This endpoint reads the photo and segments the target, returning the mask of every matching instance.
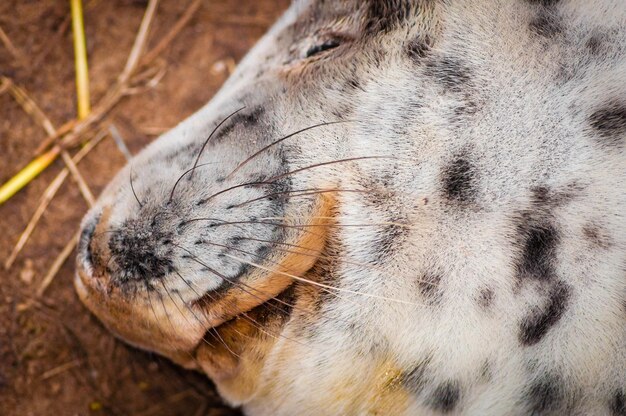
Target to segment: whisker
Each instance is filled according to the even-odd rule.
[[[363,306],[355,302],[350,299],[344,297],[328,289],[322,287],[321,290],[335,297],[351,303],[357,306]],[[254,253],[252,253],[238,249],[234,249],[259,258],[260,256]],[[245,264],[249,264],[255,267],[260,268],[259,266],[253,263],[244,261],[245,260],[238,260]],[[296,305],[289,305],[296,309],[300,309],[305,312],[312,312],[309,310],[294,307]],[[301,278],[308,282],[314,283],[313,280]],[[342,319],[338,319],[341,321],[352,323],[352,322]],[[266,269],[261,268],[262,270],[266,270],[270,272],[270,273],[274,271]],[[275,264],[280,265],[280,263],[273,261],[271,262]],[[285,274],[278,271],[274,272],[281,274]],[[251,287],[252,290],[259,291],[256,289]]]
[[[203,263],[198,261],[197,258],[190,251],[178,246],[180,248],[184,250],[195,258],[195,260],[208,269],[213,273],[234,285],[237,285],[241,290],[262,301],[262,299],[241,288],[240,284],[248,287],[256,292],[263,294],[268,294],[248,285],[239,282],[235,282],[218,273]],[[230,246],[212,242],[204,241],[205,244],[207,244],[238,251],[261,259],[260,255]],[[355,303],[350,300],[341,296],[334,292],[322,287],[321,290],[340,299]],[[280,266],[280,262],[272,261],[276,265]],[[295,309],[296,309],[296,305],[286,305]],[[253,266],[260,267],[253,263],[246,263]],[[313,282],[313,280],[301,278],[309,282]],[[278,271],[274,271],[277,273],[285,275],[285,274]],[[285,303],[275,298],[273,298],[281,303]],[[306,312],[312,312],[308,310],[303,310]],[[242,263],[246,261],[238,260]]]
[[[185,247],[177,246],[182,250],[186,251],[191,257],[193,261],[203,266],[210,272],[223,279],[227,282],[234,286],[236,286],[241,290],[251,296],[265,303],[266,301],[262,298],[244,289],[246,287],[259,293],[262,295],[268,295],[268,293],[253,287],[241,282],[238,282],[228,278],[205,264],[201,261],[190,251],[184,248]],[[285,305],[289,307],[295,307],[295,305],[292,305],[279,299],[273,298],[276,301]],[[213,300],[213,298],[209,292],[204,294]]]
[[[308,348],[312,347],[295,339],[286,336],[281,333],[277,333],[264,328],[262,324],[250,317],[244,312],[242,315],[247,319],[252,322],[255,327],[262,332],[276,339],[283,338],[288,340],[299,344]],[[255,322],[258,325],[254,325]]]
[[[202,240],[203,245],[204,244],[225,248],[231,250],[238,251],[242,253],[262,259],[267,260],[264,256],[241,249],[233,246]],[[323,255],[318,255],[309,253],[305,253],[284,249],[278,248],[274,248],[277,250],[284,253],[301,255],[309,257],[322,258],[330,258]],[[280,262],[274,261],[270,261],[276,265],[280,265]],[[273,241],[269,241],[267,242],[274,243]]]
[[[269,335],[277,339],[281,337],[294,342],[299,342],[294,340],[279,333],[272,334],[269,330],[265,329],[263,325],[249,316],[248,317],[249,310],[248,312],[244,312],[239,315],[251,323],[253,327],[260,331]],[[281,300],[275,297],[263,303],[271,307],[279,312],[283,312],[280,308],[272,304],[272,301],[276,301],[281,303],[291,308],[295,308],[297,307]],[[244,337],[251,338],[251,336],[242,333],[235,328],[233,328],[237,333]],[[214,298],[208,292],[207,294],[212,301],[214,301]]]
[[[266,243],[277,244],[291,247],[293,248],[297,248],[302,250],[306,250],[312,252],[317,252],[317,250],[312,249],[300,246],[296,244],[292,244],[278,241],[274,240],[268,240],[249,237],[237,237],[241,239]],[[304,254],[302,253],[297,253],[300,254]]]
[[[204,218],[193,218],[182,222],[183,225],[186,225],[192,222],[201,221],[219,221],[220,223],[215,224],[211,224],[212,227],[227,226],[235,226],[245,224],[257,224],[270,225],[279,227],[288,228],[302,229],[304,227],[297,225],[291,225],[279,223],[253,220],[248,220],[228,222],[217,218],[206,217]],[[305,229],[301,231],[306,232],[311,235],[321,238],[324,236]]]
[[[342,121],[337,121],[321,123],[310,126],[299,130],[289,134],[277,140],[262,148],[258,151],[250,156],[242,162],[230,173],[226,177],[226,179],[230,179],[235,173],[245,165],[262,153],[266,151],[270,148],[288,139],[306,131],[320,127],[336,124],[352,122],[356,120],[340,120]]]
[[[148,297],[149,304],[156,322],[160,322],[158,318],[151,299],[150,292],[150,288],[147,282],[145,284],[146,289],[146,293]],[[169,339],[158,325],[154,325],[149,322],[147,323],[152,327],[156,327],[159,332],[165,341],[169,340]],[[172,329],[175,329],[170,319],[162,299],[158,293],[163,309],[167,316],[171,326],[172,326]],[[188,351],[189,357],[197,363],[196,358]],[[171,341],[169,341],[170,348],[172,345]]]
[[[249,340],[253,339],[253,337],[251,335],[247,334],[245,334],[235,327],[232,328],[232,330],[240,336]],[[256,327],[249,319],[245,319],[249,321],[250,321],[255,328],[260,330],[260,328]],[[244,314],[240,315],[243,316]]]
[[[280,195],[290,194],[289,198],[314,195],[319,194],[339,192],[345,192],[366,193],[372,191],[353,189],[355,190],[347,189],[342,189],[338,188],[332,189],[322,189],[322,190],[311,188],[307,189],[294,190],[278,192],[270,194],[249,200],[248,200],[236,205],[233,205],[232,208],[239,208],[246,205],[250,203]],[[302,193],[295,193],[300,192]]]
[[[200,200],[195,204],[202,205],[216,197],[227,192],[243,187],[249,186],[253,186],[270,185],[274,182],[260,181],[253,181],[255,182],[250,182],[242,184],[235,185],[217,192],[213,194],[206,198]]]
[[[179,292],[175,292],[181,301],[186,307],[199,324],[204,326],[208,326],[208,322],[205,320],[200,319],[196,313],[194,312],[192,307],[186,303]],[[213,346],[211,343],[209,343],[204,337],[202,338],[208,345]]]
[[[255,320],[249,317],[245,311],[244,313],[240,314],[243,318],[249,321],[252,325],[254,327],[258,330],[271,335],[265,330],[262,325]],[[277,301],[282,301],[277,298],[274,298],[264,303],[282,312],[282,310],[271,303],[272,300]],[[247,338],[251,338],[251,336],[242,333],[235,328],[233,328],[238,334],[242,336]],[[205,293],[212,301],[216,300],[211,296],[209,292]],[[289,307],[295,307],[294,305],[290,305],[285,302],[281,302]],[[279,336],[289,339],[281,334],[276,334]],[[273,336],[276,338],[276,336],[272,335]]]
[[[263,242],[279,245],[285,245],[304,250],[308,250],[314,253],[306,253],[299,251],[295,251],[282,248],[275,247],[275,249],[285,253],[292,254],[301,255],[309,257],[314,257],[327,260],[333,260],[335,259],[331,256],[320,254],[315,254],[316,250],[306,248],[295,245],[272,240],[267,240],[241,237],[241,239]],[[362,267],[367,269],[371,269],[383,271],[381,268],[375,265],[359,262],[347,260],[342,256],[341,262],[344,263]],[[209,242],[204,242],[210,244],[216,244]],[[233,247],[234,250],[240,250]],[[249,254],[254,254],[252,253],[246,253]]]
[[[182,173],[177,180],[174,185],[170,193],[170,198],[169,196],[168,203],[172,201],[175,191],[178,185],[183,178],[185,176],[189,173],[194,171],[196,169],[207,166],[212,165],[218,164],[220,162],[209,162],[201,164],[200,164],[189,169]]]
[[[412,302],[391,298],[390,298],[373,294],[350,290],[351,289],[340,288],[318,282],[288,273],[270,269],[250,261],[228,254],[224,254],[224,256],[246,263],[258,268],[272,273],[276,273],[284,275],[298,281],[327,289],[376,299],[388,301],[414,306],[423,306]]]
[[[224,340],[220,334],[216,327],[210,327],[207,332],[213,332],[226,348],[229,352],[238,358],[241,358],[241,356],[233,351]],[[215,346],[207,341],[208,345],[212,347],[210,348],[215,348]],[[205,293],[211,298],[214,302],[214,300],[210,293]],[[204,336],[201,338],[204,339]],[[192,310],[191,307],[190,310]]]
[[[227,278],[227,277],[217,271],[198,259],[198,257],[194,255],[191,251],[187,249],[182,246],[173,243],[173,245],[186,252],[190,257],[193,260],[204,267],[208,271],[213,274],[219,277],[225,281],[233,285],[241,285],[248,286],[240,282],[237,282]],[[260,300],[264,300],[263,299],[252,294],[246,291],[240,287],[244,292],[253,296]],[[260,292],[262,294],[268,294],[253,288],[250,289]],[[211,298],[210,293],[206,292],[205,294]],[[199,295],[198,295],[200,299],[204,295]]]
[[[181,249],[188,253],[194,261],[206,268],[210,272],[222,278],[229,283],[237,287],[244,292],[254,297],[267,304],[274,309],[283,312],[278,307],[244,289],[243,287],[247,287],[266,296],[268,293],[250,286],[242,282],[232,281],[208,266],[190,251],[181,246],[177,246]],[[276,297],[271,299],[295,310],[310,314],[314,311],[308,309],[299,307],[294,304],[290,304]],[[323,288],[321,290],[337,298],[353,304],[358,307],[362,306],[362,305],[352,300],[333,292]],[[354,324],[354,321],[344,319],[336,317],[336,321],[344,322],[350,324]],[[215,300],[208,291],[206,294],[211,300]],[[244,260],[243,263],[247,263]]]
[[[375,159],[399,159],[394,156],[364,156],[362,157],[355,157],[335,160],[314,164],[293,170],[267,179],[270,182],[274,182],[285,177],[310,169],[335,164],[348,162],[360,160]]]
[[[247,186],[251,186],[270,185],[281,179],[306,170],[318,167],[347,162],[370,159],[384,159],[388,158],[396,160],[400,160],[398,157],[390,156],[365,156],[361,157],[357,157],[335,160],[310,165],[277,175],[263,181],[251,182],[236,185],[222,190],[208,197],[197,202],[197,205],[201,205],[207,202],[217,196],[236,189]]]
[[[286,242],[280,242],[273,240],[255,239],[257,238],[239,236],[238,238],[246,240],[277,244],[288,246],[299,249],[303,250],[307,250],[312,252],[316,252],[316,250],[311,249],[294,244],[284,243]],[[309,230],[303,229],[302,228],[302,232],[315,236],[322,239],[322,236]],[[231,225],[243,231],[243,232],[247,232],[248,230],[239,224],[230,223],[226,225]],[[221,223],[227,223],[226,221],[216,218],[212,220],[223,222]],[[284,226],[281,224],[275,224],[279,226]]]
[[[161,285],[168,296],[182,317],[191,325],[186,316],[183,312],[178,306],[178,305],[174,300],[170,292],[165,284],[162,279],[159,279]],[[185,304],[184,301],[183,304]]]
[[[178,271],[175,271],[175,272],[186,285],[196,294],[199,298],[202,297],[193,287],[192,284],[182,277]]]
[[[155,319],[155,322],[159,322],[159,321],[151,299],[150,292],[150,288],[146,281],[145,285],[146,291],[146,292],[151,310]],[[156,327],[160,333],[163,337],[163,338],[167,338],[162,330],[159,326],[156,326]]]
[[[171,320],[171,318],[163,300],[163,297],[159,294],[158,293],[158,297],[162,306],[162,308],[166,316],[168,323],[169,321],[170,326],[175,333],[176,329],[176,328]]]
[[[140,208],[143,208],[143,205],[138,196],[134,188],[133,181],[132,168],[132,164],[131,167],[129,169],[129,179],[131,191]]]
[[[232,246],[215,243],[207,241],[203,241],[204,244],[206,244],[224,248],[236,251],[268,261],[266,258],[258,254],[237,248]],[[280,267],[280,262],[268,260],[272,263]],[[325,289],[321,289],[332,295],[337,296],[335,292],[330,292]],[[256,288],[250,287],[253,290],[258,291]],[[287,306],[295,307],[295,305],[289,305]],[[280,251],[286,251],[285,249]],[[301,254],[299,253],[293,253],[296,254]],[[313,257],[318,257],[317,255]],[[313,256],[314,255],[308,255]]]
[[[291,225],[294,227],[357,227],[384,226],[388,226],[391,225],[410,229],[414,228],[412,224],[408,223],[383,221],[381,222],[370,223],[348,224],[317,224],[295,225]],[[303,219],[316,219],[339,220],[343,219],[342,217],[308,216],[303,216],[299,217],[265,217],[259,218],[260,221],[271,220],[281,220],[285,221],[289,220],[302,218]]]
[[[258,224],[276,226],[280,227],[300,229],[315,236],[322,237],[319,235],[305,229],[314,227],[319,228],[329,228],[352,227],[371,227],[385,225],[391,225],[400,226],[406,228],[412,228],[412,226],[408,224],[389,222],[384,222],[361,224],[284,224],[276,222],[265,221],[269,219],[287,220],[293,218],[285,217],[267,217],[257,220],[249,220],[228,222],[224,221],[221,223],[215,224],[211,224],[212,228],[223,226],[245,224]],[[216,218],[194,218],[183,222],[185,224],[197,221],[216,221]],[[301,217],[304,218],[326,218],[331,219],[337,217]]]
[[[199,324],[203,326],[207,326],[209,322],[203,321],[196,315],[191,306],[186,303],[178,291],[176,293],[183,304],[184,305],[186,306],[189,311]],[[204,335],[203,334],[202,341],[212,348],[214,348],[214,345],[207,340],[206,339]],[[181,276],[177,273],[182,280],[186,282],[186,280]]]
[[[180,293],[181,292],[175,291],[176,294],[180,300],[183,305],[192,313],[200,324],[204,325],[205,323],[203,322],[196,316],[195,315],[192,308],[190,308],[186,301],[183,299]]]
[[[212,327],[209,331],[213,331],[228,351],[232,354],[241,359],[241,356],[233,351],[224,340],[219,333],[219,332],[216,327]]]
[[[178,305],[171,295],[171,294],[162,280],[161,279],[161,284],[163,288],[174,305],[179,312],[179,313],[184,319],[191,327],[191,323],[187,317],[183,312],[178,306]],[[185,305],[187,310],[189,310],[195,318],[195,315],[193,311],[186,303],[181,296],[180,293],[176,292],[183,305]],[[191,352],[187,352],[190,358],[201,368],[201,364],[199,363],[197,359]],[[213,345],[206,340],[203,333],[203,335],[201,339],[208,345],[213,348]],[[204,325],[202,321],[200,321],[196,316],[196,318],[201,325]]]
[[[230,279],[208,266],[203,262],[189,250],[181,246],[175,245],[189,254],[193,260],[204,267],[210,272],[223,279],[227,282],[237,287],[244,292],[264,303],[268,302],[267,301],[245,289],[244,287],[259,293],[262,295],[268,295],[269,293],[258,289],[241,282],[234,281]],[[275,297],[272,298],[272,299],[286,306],[291,308],[298,309],[298,307]],[[213,298],[208,291],[205,295],[209,296],[209,298],[213,300]],[[301,309],[306,312],[312,312],[310,310]],[[203,297],[199,295],[199,299]]]
[[[191,177],[193,177],[193,173],[197,166],[201,156],[206,147],[211,139],[219,128],[228,120],[235,115],[247,107],[243,106],[230,114],[217,124],[208,137],[201,148],[195,161],[192,169]]]

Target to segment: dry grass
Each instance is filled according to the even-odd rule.
[[[30,9],[66,9],[67,14],[56,14],[53,21],[46,21],[46,14],[9,16],[0,20],[0,59],[9,57],[12,70],[5,71],[4,60],[0,74],[0,98],[13,105],[2,107],[12,124],[29,127],[7,137],[10,144],[19,143],[9,154],[12,162],[5,165],[3,178],[10,177],[7,166],[16,167],[14,160],[27,160],[29,150],[35,159],[7,192],[0,190],[0,229],[4,234],[0,244],[9,256],[3,261],[5,282],[0,290],[0,337],[4,342],[0,343],[0,408],[3,414],[91,414],[200,415],[235,414],[220,403],[204,378],[181,370],[155,357],[133,351],[114,340],[78,303],[70,285],[71,268],[63,265],[72,254],[76,243],[75,231],[85,206],[89,207],[103,184],[125,159],[151,136],[160,134],[205,102],[234,67],[235,61],[261,34],[287,3],[277,6],[270,0],[242,0],[234,6],[202,0],[191,0],[180,6],[154,0],[144,2],[143,14],[124,20],[127,55],[116,54],[119,65],[110,78],[102,68],[102,59],[89,62],[93,85],[89,86],[86,60],[78,56],[93,55],[94,43],[97,51],[122,23],[103,0],[84,0],[86,36],[74,41],[88,53],[63,54],[58,44],[72,45],[70,37],[78,31],[70,12],[69,0],[64,7],[9,0],[12,4],[6,7],[0,3],[0,11]],[[210,87],[199,95],[197,87],[185,89],[190,102],[171,85],[163,89],[164,73],[179,70],[178,64],[185,69],[179,74],[197,74],[195,80],[209,81]],[[134,103],[149,103],[159,89],[169,95],[162,105],[173,102],[177,109],[172,118],[140,118],[141,111],[134,111]],[[195,70],[198,55],[181,55],[181,46],[188,50],[205,24],[212,28],[197,49],[211,57]],[[70,82],[75,91],[76,112],[66,110],[72,106],[55,98]],[[20,32],[21,26],[41,28],[46,37],[32,42]],[[96,10],[108,10],[108,18],[115,15],[115,27],[106,28]],[[71,68],[76,66],[76,81],[60,74],[59,68]],[[131,11],[141,3],[115,0]],[[200,11],[203,21],[195,20],[195,29],[188,25]],[[125,117],[131,102],[133,110],[131,124]],[[48,70],[60,58],[66,60],[54,70]],[[213,31],[217,27],[225,28],[230,35]],[[27,184],[29,188],[16,195],[17,190]],[[175,46],[180,34],[186,41]],[[37,142],[38,131],[46,138]],[[92,90],[93,108],[87,93]],[[56,228],[51,225],[69,221]],[[166,19],[163,10],[171,10]],[[221,39],[215,46],[212,39]]]
[[[41,172],[60,154],[67,167],[49,186],[32,218],[5,263],[5,268],[10,268],[21,250],[25,245],[55,194],[70,173],[75,180],[82,194],[89,206],[94,205],[95,199],[74,161],[66,149],[81,143],[92,128],[100,127],[96,123],[103,119],[104,115],[115,106],[128,91],[139,66],[141,57],[147,41],[150,27],[154,19],[159,0],[150,0],[140,25],[133,45],[123,70],[93,113],[90,111],[85,38],[83,26],[82,7],[80,0],[71,0],[76,64],[78,118],[65,123],[74,127],[65,135],[54,128],[50,120],[29,96],[24,89],[17,86],[8,78],[2,77],[0,81],[22,107],[48,134],[48,141],[53,147],[16,175],[12,180],[24,186],[31,181]],[[178,21],[167,34],[146,56],[144,65],[151,64],[189,21],[200,5],[200,0],[194,0]],[[41,297],[71,253],[78,242],[78,236],[74,235],[69,241],[52,265],[36,293],[36,297]],[[115,127],[108,127],[119,147],[121,145],[120,136]],[[77,156],[77,162],[96,146],[86,146]],[[5,197],[0,199],[1,204],[13,195],[5,192]],[[127,146],[120,148],[128,158]],[[146,84],[154,86],[153,77]],[[11,187],[14,192],[18,191],[20,187]],[[7,37],[6,43],[11,44]]]

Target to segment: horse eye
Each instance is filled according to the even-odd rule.
[[[340,41],[337,39],[330,39],[321,44],[315,45],[308,49],[306,53],[306,59],[320,53],[340,46]]]

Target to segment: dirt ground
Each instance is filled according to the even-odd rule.
[[[64,265],[40,301],[24,310],[54,260],[76,231],[87,206],[74,182],[68,179],[52,202],[38,227],[10,270],[0,270],[0,415],[238,415],[222,403],[205,377],[179,368],[160,357],[133,349],[114,339],[80,303],[73,290],[74,254]],[[210,99],[227,77],[232,63],[237,62],[288,5],[288,0],[206,0],[191,20],[160,56],[164,61],[165,75],[156,87],[124,99],[109,113],[106,120],[115,124],[134,154],[161,133],[189,115]],[[17,55],[8,50],[5,42],[0,42],[0,73],[25,89],[57,127],[76,117],[74,69],[69,4],[68,0],[1,0],[0,5],[0,26],[17,50]],[[90,70],[91,101],[96,104],[122,71],[147,3],[141,0],[83,0]],[[47,135],[7,92],[0,94],[0,182],[4,183],[32,158],[34,150]],[[43,191],[64,166],[57,161],[38,178],[0,208],[0,260],[5,261],[39,203]],[[106,139],[78,166],[93,191],[97,195],[126,160],[110,138]],[[161,0],[150,34],[148,48],[156,44],[179,18],[191,1]]]

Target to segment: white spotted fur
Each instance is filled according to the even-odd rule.
[[[286,142],[283,148],[294,168],[345,158],[382,156],[308,170],[293,177],[293,188],[333,187],[372,190],[384,196],[385,206],[373,206],[362,193],[339,193],[335,242],[342,246],[334,281],[343,289],[399,300],[393,301],[341,292],[324,306],[317,322],[308,323],[306,315],[295,310],[266,358],[254,394],[237,398],[219,386],[226,399],[253,415],[296,415],[369,414],[376,406],[374,375],[380,362],[392,362],[398,370],[409,370],[428,356],[428,380],[419,393],[407,395],[405,415],[440,414],[428,404],[435,388],[451,379],[460,385],[460,398],[449,414],[478,415],[528,415],[528,387],[551,371],[561,375],[572,415],[609,415],[612,391],[626,388],[626,137],[615,147],[599,146],[587,117],[612,98],[626,100],[626,4],[621,1],[561,0],[555,7],[565,29],[552,40],[531,33],[527,27],[539,7],[522,0],[490,1],[468,0],[436,3],[432,13],[439,26],[430,54],[454,57],[471,69],[469,93],[478,110],[451,123],[451,109],[466,102],[464,94],[447,91],[406,55],[406,44],[423,29],[418,22],[376,37],[385,50],[379,65],[373,66],[365,49],[353,58],[360,87],[346,96],[332,87],[342,84],[342,78],[321,78],[311,85],[292,89],[282,74],[299,61],[285,63],[287,46],[306,51],[308,45],[298,39],[276,39],[306,12],[313,1],[298,1],[246,57],[218,95],[202,109],[148,147],[131,162],[137,194],[155,202],[168,196],[175,179],[193,163],[195,153],[168,165],[154,160],[188,143],[201,143],[222,117],[243,105],[265,107],[274,132],[241,129],[242,137],[209,146],[199,163],[218,162],[197,172],[193,184],[185,182],[176,190],[177,216],[209,217],[218,212],[224,219],[243,220],[254,212],[225,213],[224,206],[262,195],[258,189],[242,189],[194,212],[184,203],[240,182],[214,182],[271,139],[319,122],[336,120],[333,110],[348,108],[351,122],[310,130]],[[565,313],[535,345],[520,346],[519,325],[532,310],[544,303],[547,289],[535,281],[519,285],[514,268],[523,250],[523,238],[517,239],[516,215],[525,210],[535,211],[529,190],[539,185],[558,192],[574,187],[575,193],[569,201],[546,209],[558,232],[555,274],[572,289]],[[472,159],[476,193],[470,204],[455,204],[442,197],[442,169],[460,152]],[[138,209],[130,191],[127,167],[109,187],[98,206],[113,206],[112,225],[120,224]],[[383,228],[395,221],[406,233],[399,244],[374,267],[359,266],[372,263]],[[177,259],[181,272],[204,292],[218,286],[221,280],[202,272],[200,265]],[[420,292],[419,279],[430,271],[441,275],[439,303],[432,305]],[[611,34],[601,55],[591,57],[583,45],[596,30]],[[582,235],[585,225],[595,224],[611,244],[608,248],[593,247]],[[289,204],[288,211],[293,218],[307,214],[312,199],[301,198]],[[280,162],[273,155],[257,157],[249,171],[274,169]],[[494,291],[491,307],[481,309],[475,300],[485,286]],[[210,265],[228,274],[237,267],[237,261],[214,260]],[[196,296],[176,279],[165,280],[188,300]],[[194,229],[177,243],[188,246],[207,230]],[[316,335],[297,342],[304,321],[315,330]],[[211,235],[212,241],[226,241],[231,231],[225,227]],[[248,234],[267,239],[263,226],[249,226]],[[489,362],[490,380],[482,380],[483,363]],[[330,59],[317,65],[350,65]],[[419,101],[419,108],[406,108],[411,99]]]

